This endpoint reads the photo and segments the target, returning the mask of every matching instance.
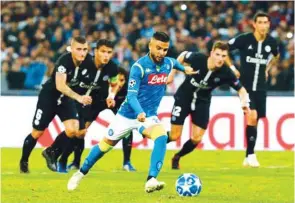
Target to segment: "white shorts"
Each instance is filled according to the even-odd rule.
[[[146,128],[160,123],[160,121],[157,116],[153,116],[146,118],[145,122],[140,122],[136,119],[130,119],[123,116],[117,113],[115,117],[110,124],[107,129],[107,133],[105,137],[110,140],[119,140],[127,136],[129,136],[130,132],[134,129],[137,129],[139,132],[139,129],[143,127]]]

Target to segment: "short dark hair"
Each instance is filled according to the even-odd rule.
[[[160,41],[165,42],[169,42],[170,41],[170,37],[164,32],[156,32],[153,34],[153,38]]]
[[[213,45],[212,50],[219,49],[229,51],[229,46],[226,42],[220,41],[216,41]]]
[[[73,40],[81,44],[85,44],[87,42],[85,37],[79,36],[75,37],[74,36]]]
[[[270,17],[267,13],[263,12],[259,11],[261,12],[258,12],[255,14],[253,19],[255,23],[257,20],[257,18],[262,17],[267,17],[268,19],[268,21],[270,21]]]
[[[101,39],[97,41],[96,45],[96,49],[99,49],[101,46],[105,46],[110,48],[114,48],[114,42],[111,41],[106,39]]]
[[[119,74],[125,75],[124,76],[127,81],[128,77],[128,71],[121,67],[119,67],[118,71],[118,75]]]

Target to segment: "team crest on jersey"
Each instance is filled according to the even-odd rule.
[[[167,78],[168,78],[166,73],[161,73],[163,74],[150,74],[148,77],[148,84],[153,85],[161,85],[166,84],[167,80]]]
[[[108,74],[107,76],[106,74],[103,78],[103,81],[107,81],[109,78]]]
[[[61,73],[65,73],[66,72],[66,68],[64,66],[60,65],[58,68],[58,72]]]
[[[129,87],[133,88],[136,84],[136,81],[133,79],[132,78],[129,82]]]
[[[82,75],[85,75],[87,73],[87,69],[85,69],[82,71]]]
[[[156,165],[157,167],[157,169],[159,172],[163,164],[160,160]]]
[[[265,45],[265,50],[266,52],[270,52],[271,50],[271,48],[268,44],[266,47]]]
[[[214,78],[214,82],[216,83],[220,82],[220,78]]]
[[[114,132],[113,129],[109,129],[108,131],[108,135],[111,136],[115,133]]]

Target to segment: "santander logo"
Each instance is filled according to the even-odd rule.
[[[167,80],[167,78],[168,78],[166,73],[161,73],[163,74],[150,74],[148,77],[148,84],[153,85],[161,85],[166,84]]]

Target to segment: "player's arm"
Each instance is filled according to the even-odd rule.
[[[179,71],[183,72],[188,75],[196,74],[197,72],[193,70],[193,69],[190,65],[185,59],[186,56],[190,56],[192,52],[184,51],[178,57],[176,61],[174,58],[169,58],[170,61],[173,68],[170,73],[168,77],[167,84],[169,84],[173,81],[175,74]]]
[[[143,122],[145,119],[145,113],[139,102],[137,98],[140,85],[142,78],[144,73],[142,68],[140,64],[135,63],[131,68],[128,84],[127,97],[126,95],[127,101],[135,112],[138,120]]]
[[[234,65],[231,60],[229,56],[227,56],[225,62],[228,67],[233,71],[237,78],[240,78],[240,73]]]
[[[78,101],[80,103],[86,105],[88,105],[92,103],[92,100],[90,96],[82,96],[73,91],[66,83],[67,77],[66,70],[64,66],[59,66],[55,76],[56,84],[56,89],[62,93],[63,94],[73,99]]]
[[[245,88],[243,87],[242,87],[238,90],[238,94],[241,102],[241,106],[245,114],[249,113],[250,109],[249,110],[250,104],[250,100],[249,95]]]
[[[109,80],[109,85],[108,96],[106,100],[106,101],[108,108],[111,108],[115,106],[116,105],[115,101],[115,97],[119,90],[119,88],[117,84],[117,72],[113,74],[112,74],[111,78]]]
[[[241,106],[245,114],[249,113],[250,109],[249,108],[250,104],[248,103],[250,102],[249,95],[245,88],[242,85],[238,78],[230,71],[229,72],[230,76],[230,80],[229,85],[237,91],[241,102]]]
[[[265,71],[266,77],[267,80],[268,78],[268,74],[271,68],[274,66],[279,62],[280,56],[278,49],[278,47],[277,43],[274,43],[274,45],[271,50],[272,50],[272,57],[269,62],[268,61],[267,67]]]

